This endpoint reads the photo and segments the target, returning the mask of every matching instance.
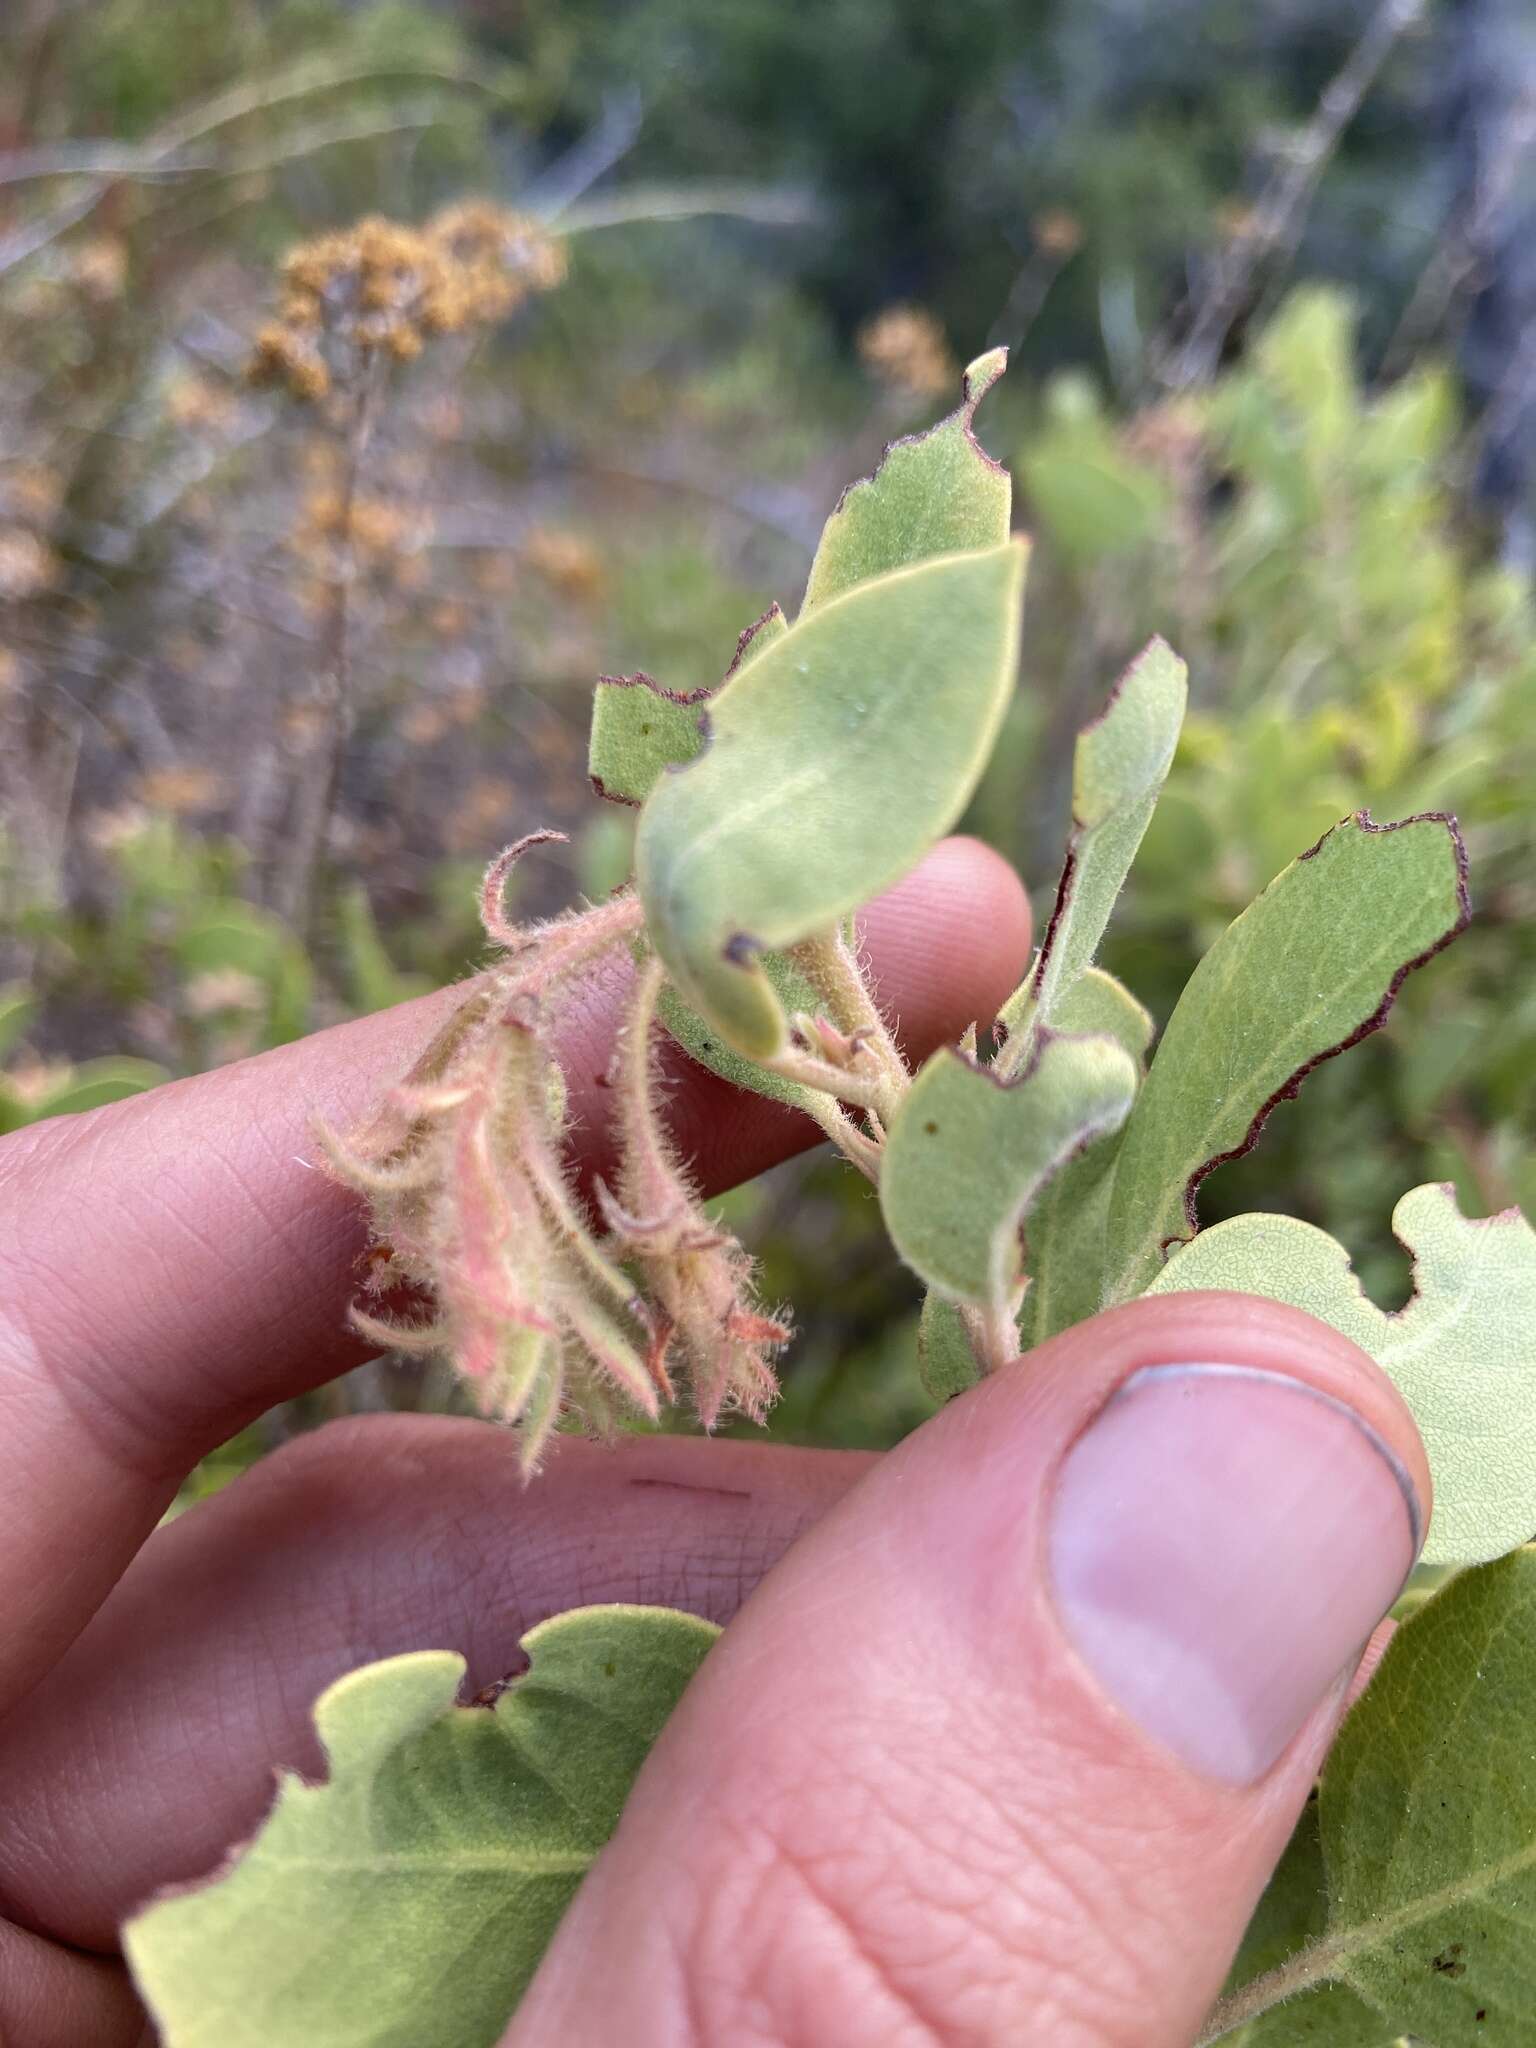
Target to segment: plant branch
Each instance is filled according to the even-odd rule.
[[[1256,271],[1293,256],[1301,237],[1310,200],[1345,131],[1399,40],[1423,15],[1427,0],[1384,0],[1354,48],[1325,89],[1310,120],[1289,153],[1289,162],[1272,177],[1258,204],[1250,231],[1231,241],[1216,262],[1210,286],[1196,307],[1185,340],[1166,352],[1154,375],[1165,388],[1180,392],[1208,378],[1218,362],[1224,342],[1243,307]]]
[[[344,745],[352,721],[352,593],[357,564],[352,521],[360,474],[378,416],[387,373],[387,361],[381,353],[374,355],[360,377],[346,439],[339,495],[337,558],[329,591],[313,694],[322,722],[300,770],[291,834],[274,889],[275,908],[302,934],[309,923],[313,879],[330,824]]]

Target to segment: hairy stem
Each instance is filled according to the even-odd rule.
[[[995,1304],[985,1307],[961,1305],[959,1315],[976,1360],[985,1375],[995,1372],[1018,1356],[1020,1348],[1018,1330],[1013,1314],[1006,1305]]]
[[[1330,1979],[1339,1959],[1339,1945],[1324,1941],[1312,1944],[1273,1969],[1263,1973],[1216,2003],[1196,2046],[1207,2048],[1227,2034],[1287,1999]]]
[[[872,1105],[888,1128],[910,1083],[906,1065],[868,985],[857,956],[840,927],[791,948],[790,956],[824,1003],[831,1022],[851,1037],[857,1037],[870,1053],[880,1077],[879,1092]]]

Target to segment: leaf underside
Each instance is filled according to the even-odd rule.
[[[807,1111],[813,1097],[809,1088],[776,1074],[734,1050],[720,1032],[684,1004],[673,988],[666,986],[657,1007],[666,1031],[700,1064],[738,1087]],[[778,1000],[786,1014],[815,1013],[820,1002],[810,984],[783,955],[772,953],[763,955],[760,965],[772,984]]]
[[[947,1297],[979,1305],[1005,1306],[1018,1274],[1020,1222],[1050,1177],[1096,1136],[1122,1122],[1136,1090],[1136,1062],[1113,1038],[1046,1036],[1028,1073],[1007,1084],[953,1052],[935,1054],[915,1079],[886,1142],[879,1190],[887,1227],[900,1256],[931,1286]]]
[[[1026,1264],[1032,1276],[1021,1316],[1021,1343],[1028,1348],[1095,1314],[1101,1305],[1108,1203],[1123,1127],[1097,1136],[1050,1180],[1030,1213],[1026,1233]],[[1149,1012],[1113,977],[1098,968],[1087,968],[1054,1002],[1053,1013],[1062,1032],[1110,1035],[1133,1062],[1138,1086],[1154,1028]]]
[[[1536,1233],[1516,1209],[1482,1221],[1462,1217],[1451,1186],[1431,1184],[1404,1195],[1393,1212],[1393,1231],[1414,1259],[1415,1295],[1396,1315],[1382,1312],[1362,1292],[1343,1247],[1325,1232],[1286,1215],[1252,1214],[1215,1225],[1175,1252],[1148,1292],[1214,1288],[1252,1293],[1296,1305],[1340,1330],[1375,1358],[1401,1390],[1424,1438],[1434,1485],[1434,1508],[1423,1554],[1426,1563],[1471,1563],[1491,1559],[1536,1535]]]
[[[758,959],[829,927],[906,872],[959,816],[985,765],[1013,684],[1025,553],[1009,542],[987,552],[943,557],[857,586],[778,639],[713,700],[710,743],[692,764],[658,780],[641,812],[635,867],[652,940],[682,998],[743,1053],[767,1059],[784,1043],[784,1017]]]
[[[127,1925],[124,1949],[167,2048],[476,2048],[497,2042],[582,1875],[610,1835],[638,1768],[719,1630],[671,1610],[615,1606],[578,1610],[540,1625],[523,1640],[532,1665],[490,1708],[454,1705],[465,1664],[455,1653],[421,1652],[363,1668],[329,1688],[314,1709],[331,1774],[318,1786],[285,1775],[273,1810],[253,1843],[205,1885],[164,1894]]]

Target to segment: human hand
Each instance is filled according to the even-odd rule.
[[[440,997],[103,1112],[36,1128],[0,1145],[0,1236],[10,1246],[0,1357],[6,1484],[0,1496],[0,1909],[0,2039],[19,2048],[113,2048],[151,2038],[114,1953],[118,1923],[155,1885],[204,1874],[268,1803],[272,1764],[319,1770],[309,1704],[344,1669],[411,1647],[459,1648],[478,1687],[513,1664],[519,1635],[548,1614],[600,1599],[663,1602],[736,1622],[712,1653],[639,1780],[617,1836],[573,1904],[507,2039],[524,2044],[909,2043],[1183,2043],[1191,2040],[1335,1725],[1360,1649],[1412,1561],[1407,1489],[1427,1511],[1429,1483],[1412,1425],[1386,1382],[1349,1343],[1292,1312],[1231,1296],[1142,1302],[1072,1331],[948,1409],[887,1458],[680,1439],[630,1439],[616,1452],[566,1439],[527,1492],[505,1432],[443,1417],[362,1417],[306,1435],[164,1530],[154,1526],[194,1461],[270,1405],[329,1379],[360,1356],[341,1319],[363,1230],[350,1198],[305,1165],[310,1117],[355,1114],[434,1027]],[[993,855],[952,841],[868,916],[870,948],[915,1056],[987,1013],[1016,982],[1029,942],[1021,891]],[[672,1102],[682,1144],[712,1190],[757,1171],[815,1134],[692,1068]],[[598,986],[566,1043],[587,1172],[604,1166],[601,1088],[617,990]]]

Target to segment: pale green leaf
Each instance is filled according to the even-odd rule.
[[[949,1298],[984,1305],[1005,1305],[1019,1276],[1019,1225],[1049,1177],[1095,1136],[1121,1123],[1135,1094],[1136,1066],[1123,1047],[1107,1039],[1043,1036],[1029,1072],[1006,1084],[951,1050],[939,1053],[919,1072],[886,1140],[879,1191],[887,1228],[900,1255],[933,1288]]]
[[[595,691],[589,745],[589,776],[598,793],[614,802],[640,805],[664,769],[692,760],[703,746],[709,723],[708,704],[715,692],[706,688],[683,694],[673,693],[642,672],[628,677],[602,677]],[[741,634],[726,682],[788,629],[782,610],[775,602]]]
[[[1198,1186],[1216,1166],[1249,1150],[1274,1106],[1294,1092],[1310,1070],[1382,1025],[1401,981],[1462,930],[1468,918],[1464,851],[1453,821],[1433,814],[1378,828],[1364,812],[1342,822],[1275,879],[1204,956],[1183,991],[1121,1140],[1107,1228],[1108,1297],[1120,1301],[1142,1293],[1157,1275],[1168,1247],[1194,1234]]]
[[[540,1625],[524,1639],[532,1668],[489,1708],[455,1706],[464,1660],[446,1651],[401,1656],[350,1674],[321,1696],[314,1713],[330,1766],[324,1785],[284,1777],[275,1807],[255,1841],[206,1885],[166,1893],[127,1925],[124,1948],[166,2048],[493,2048],[581,1877],[610,1835],[640,1764],[718,1631],[711,1624],[667,1610],[612,1606],[579,1610]]]
[[[663,988],[657,1011],[668,1033],[678,1041],[693,1059],[732,1084],[811,1113],[814,1092],[801,1084],[784,1078],[735,1051],[722,1034],[692,1011],[669,985]],[[789,960],[779,954],[765,954],[760,962],[786,1014],[813,1013],[821,1006],[815,991]]]
[[[1069,436],[1027,454],[1019,466],[1030,507],[1044,529],[1071,555],[1093,561],[1140,546],[1155,536],[1168,519],[1168,493],[1155,474],[1117,457],[1108,433],[1074,447]]]
[[[973,423],[976,406],[1007,368],[1007,350],[999,348],[977,359],[965,371],[962,406],[928,431],[889,444],[875,473],[850,485],[827,522],[810,572],[801,617],[866,580],[940,555],[995,548],[1008,536],[1011,510],[1011,479],[1007,468],[986,455],[974,438]]]
[[[712,700],[710,743],[691,765],[659,778],[643,808],[636,842],[636,872],[651,937],[682,999],[743,1053],[767,1059],[784,1043],[784,1017],[759,958],[827,928],[906,872],[962,812],[987,761],[1014,679],[1025,551],[1009,542],[988,552],[944,557],[861,585],[822,607],[750,662]]]
[[[1364,1296],[1344,1249],[1327,1233],[1291,1217],[1256,1213],[1217,1224],[1174,1253],[1149,1290],[1154,1293],[1211,1288],[1246,1292],[1293,1304],[1340,1330],[1377,1360],[1402,1392],[1424,1438],[1434,1485],[1434,1506],[1423,1556],[1428,1563],[1469,1563],[1493,1558],[1536,1535],[1536,1234],[1516,1209],[1482,1221],[1463,1218],[1449,1185],[1426,1185],[1403,1196],[1393,1213],[1393,1231],[1414,1259],[1415,1293],[1404,1310],[1387,1315]]]
[[[1187,667],[1161,639],[1154,639],[1124,673],[1101,716],[1079,733],[1074,754],[1073,825],[1053,913],[1029,977],[1004,1008],[999,1020],[1009,1036],[997,1063],[1004,1073],[1017,1072],[1029,1062],[1035,1032],[1042,1027],[1069,1028],[1058,1014],[1060,1003],[1091,963],[1167,777],[1183,719],[1187,695]]]
[[[1525,2048],[1536,2038],[1536,1742],[1531,1711],[1536,1695],[1536,1551],[1527,1549],[1459,1576],[1398,1630],[1372,1683],[1349,1718],[1329,1758],[1322,1785],[1321,1826],[1331,1908],[1319,1960],[1403,2030],[1440,2048]]]
[[[169,1070],[151,1061],[125,1055],[105,1055],[68,1070],[55,1087],[23,1104],[19,1122],[30,1122],[92,1110],[135,1096],[170,1080]]]
[[[1027,1349],[1098,1312],[1102,1301],[1108,1204],[1121,1130],[1099,1135],[1051,1179],[1032,1211],[1027,1228],[1026,1264],[1032,1276],[1021,1316],[1021,1342]],[[1088,968],[1059,998],[1054,1009],[1062,1031],[1077,1034],[1107,1034],[1123,1047],[1139,1074],[1154,1031],[1151,1015],[1121,983],[1099,968]]]
[[[925,1295],[919,1320],[918,1335],[919,1373],[924,1390],[934,1402],[945,1402],[980,1380],[980,1369],[956,1305],[930,1289]]]
[[[9,1053],[31,1028],[36,1018],[38,1007],[33,991],[26,984],[14,983],[0,987],[0,1058]]]
[[[1083,1035],[1104,1034],[1113,1038],[1141,1068],[1156,1029],[1151,1014],[1123,983],[1103,969],[1091,967],[1084,969],[1057,997],[1052,1010],[1052,1028],[1059,1034]]]
[[[598,793],[613,801],[639,805],[667,767],[693,760],[703,745],[702,725],[708,689],[682,695],[671,693],[642,672],[628,677],[603,677],[595,688],[589,746],[589,776]]]

